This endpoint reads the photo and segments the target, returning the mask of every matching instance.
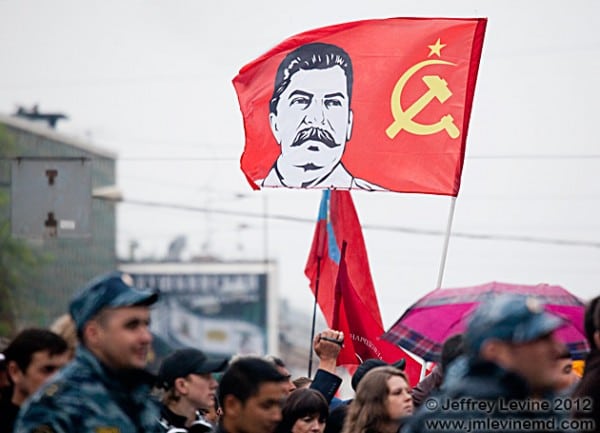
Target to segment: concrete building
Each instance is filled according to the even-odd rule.
[[[121,197],[115,186],[116,155],[82,141],[57,132],[45,124],[11,116],[0,115],[0,194],[5,200],[0,205],[0,223],[6,227],[6,221],[11,222],[11,166],[17,158],[40,160],[62,158],[82,158],[91,163],[91,183],[92,189],[91,228],[89,236],[82,238],[24,238],[23,241],[43,263],[20,272],[19,286],[12,289],[17,327],[40,325],[45,327],[66,310],[70,297],[85,281],[97,275],[117,268],[116,247],[116,203]],[[31,204],[35,209],[35,197],[27,197]]]

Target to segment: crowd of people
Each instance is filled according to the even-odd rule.
[[[150,310],[160,297],[157,291],[137,288],[126,274],[115,272],[90,281],[70,302],[68,318],[64,318],[50,330],[33,328],[23,330],[8,342],[0,357],[0,433],[367,433],[529,431],[600,431],[600,296],[593,299],[586,308],[584,328],[591,349],[581,378],[573,369],[569,349],[554,336],[565,320],[546,311],[536,298],[518,295],[497,295],[482,303],[468,318],[465,332],[446,339],[439,364],[413,388],[405,372],[403,359],[390,364],[378,359],[365,360],[352,375],[353,398],[344,400],[336,395],[343,380],[336,374],[336,361],[345,337],[342,332],[328,328],[316,335],[312,346],[320,362],[314,377],[292,377],[283,359],[273,356],[210,357],[198,348],[178,348],[163,359],[156,376],[145,369],[151,343]]]

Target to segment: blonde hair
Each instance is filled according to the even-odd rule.
[[[67,342],[68,349],[72,358],[78,345],[78,341],[76,328],[75,323],[69,313],[65,313],[57,318],[51,325],[49,328],[51,331],[60,336]]]

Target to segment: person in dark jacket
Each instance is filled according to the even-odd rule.
[[[313,349],[317,355],[319,362],[317,371],[309,386],[311,389],[315,389],[323,394],[323,395],[330,404],[343,380],[336,373],[336,368],[337,358],[339,354],[344,340],[344,336],[343,332],[331,329],[326,329],[316,335],[313,341]],[[270,355],[265,358],[274,365],[278,371],[284,375],[288,381],[286,391],[290,393],[297,388],[286,365],[282,359],[275,356]]]
[[[25,400],[35,393],[45,382],[61,368],[68,363],[69,359],[67,344],[65,340],[55,333],[45,329],[35,328],[29,328],[20,332],[5,349],[4,353],[9,382],[9,386],[1,391],[0,404],[0,433],[11,433],[19,411]]]
[[[443,430],[449,432],[515,431],[520,432],[547,431],[565,431],[566,414],[557,410],[551,392],[558,379],[558,358],[563,346],[554,336],[554,331],[564,325],[564,320],[547,312],[537,298],[511,294],[492,296],[481,304],[470,317],[465,334],[465,348],[468,361],[464,375],[458,380],[454,380],[434,396],[427,398],[403,432],[430,432]]]
[[[584,326],[587,338],[591,351],[587,357],[583,376],[577,386],[572,396],[576,405],[574,413],[574,418],[581,419],[593,420],[596,431],[600,428],[600,295],[591,300],[586,308],[584,319]]]
[[[462,334],[457,334],[447,338],[442,345],[440,363],[434,367],[430,374],[424,378],[413,388],[412,392],[413,402],[415,407],[419,407],[424,400],[433,392],[440,388],[444,378],[444,373],[453,361],[464,353],[464,338]]]
[[[161,414],[159,422],[164,432],[175,433],[207,433],[213,431],[213,426],[204,416],[215,404],[218,384],[213,374],[224,370],[228,363],[228,358],[209,358],[200,350],[193,348],[186,348],[177,350],[164,359],[160,367],[157,380],[157,386],[165,391],[161,399]]]

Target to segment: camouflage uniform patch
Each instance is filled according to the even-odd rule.
[[[96,427],[95,430],[96,433],[120,433],[120,429],[118,427],[100,426],[101,427]]]
[[[55,433],[53,429],[48,425],[43,424],[32,428],[31,433]]]

